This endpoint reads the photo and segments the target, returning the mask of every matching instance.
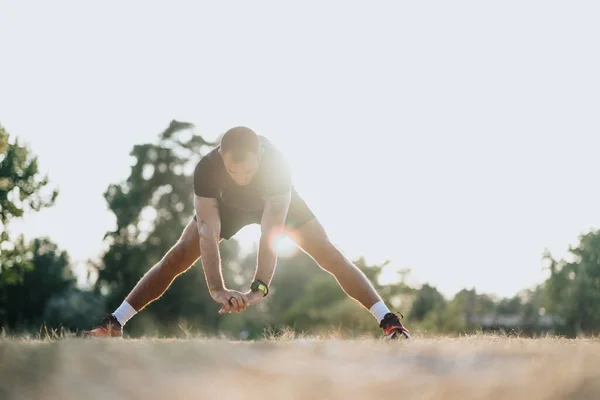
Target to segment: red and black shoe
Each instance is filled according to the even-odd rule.
[[[122,327],[116,318],[112,315],[106,315],[100,323],[100,324],[93,328],[92,330],[83,332],[83,337],[122,337],[123,333]]]
[[[387,339],[395,339],[401,337],[402,334],[406,339],[410,339],[410,332],[404,327],[400,321],[401,318],[403,318],[402,314],[400,314],[400,318],[394,313],[387,313],[381,321],[380,326],[384,331],[384,337]]]

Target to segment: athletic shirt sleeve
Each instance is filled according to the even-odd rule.
[[[213,178],[213,170],[211,169],[207,159],[201,159],[196,166],[194,172],[194,191],[197,197],[216,198],[218,197],[218,191],[215,182]]]

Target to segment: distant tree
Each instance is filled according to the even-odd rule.
[[[0,125],[0,325],[6,327],[15,323],[20,318],[14,313],[17,312],[27,320],[27,312],[20,309],[21,305],[11,295],[12,291],[24,285],[24,275],[35,267],[32,259],[34,252],[21,236],[11,241],[8,229],[9,222],[16,218],[22,218],[26,211],[37,211],[54,204],[59,191],[48,188],[48,177],[40,174],[38,167],[38,158],[33,155],[28,147],[20,145],[18,139],[11,140],[10,134]]]
[[[14,315],[14,310],[12,306],[17,304],[11,297],[11,288],[23,285],[23,276],[26,271],[30,271],[33,267],[31,262],[32,254],[22,235],[12,242],[4,242],[4,246],[0,253],[0,267],[2,267],[0,274],[0,327],[7,329],[12,328],[12,324],[16,319]]]
[[[578,246],[568,249],[575,260],[568,262],[564,260],[557,261],[548,253],[544,254],[550,262],[549,267],[551,275],[546,282],[546,288],[549,292],[551,301],[548,307],[552,311],[564,318],[565,324],[563,328],[563,333],[573,336],[584,334],[597,334],[600,330],[600,231],[596,230],[587,233],[580,236]]]
[[[519,296],[515,296],[512,298],[506,299],[501,299],[498,303],[496,307],[496,313],[506,315],[518,315],[522,313],[522,306],[521,299]]]
[[[44,325],[50,329],[58,329],[62,328],[70,332],[78,332],[90,328],[90,324],[97,322],[102,316],[103,312],[103,299],[99,294],[88,290],[83,290],[75,286],[71,286],[64,291],[53,294],[46,303],[43,312],[42,320]]]
[[[35,211],[53,205],[58,194],[58,190],[53,190],[47,193],[43,191],[47,189],[48,177],[40,175],[38,167],[38,158],[32,155],[28,147],[19,145],[18,138],[11,142],[10,137],[4,128],[0,125],[0,244],[4,241],[8,241],[7,225],[12,219],[22,217],[25,211],[29,209]]]
[[[32,243],[27,246],[21,236],[16,242],[13,252],[8,254],[17,262],[23,263],[26,267],[20,279],[11,281],[0,288],[0,307],[3,311],[0,321],[2,326],[15,330],[37,330],[44,323],[45,310],[52,298],[63,295],[68,291],[75,288],[76,280],[70,267],[69,257],[67,253],[58,249],[57,245],[46,238],[34,239]]]
[[[429,313],[435,310],[440,309],[445,307],[445,300],[442,294],[435,288],[425,283],[416,293],[416,296],[410,311],[410,319],[416,321],[422,321],[427,315]]]

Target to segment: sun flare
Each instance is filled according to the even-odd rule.
[[[298,253],[299,249],[293,238],[294,236],[293,231],[283,231],[283,232],[273,235],[270,240],[271,246],[276,250],[279,257],[286,258],[290,258],[294,256]]]

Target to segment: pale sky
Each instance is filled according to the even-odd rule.
[[[401,2],[311,1],[295,2],[106,1],[99,3],[75,1],[0,1],[0,125],[29,144],[60,193],[56,206],[11,227],[32,237],[48,235],[77,261],[98,255],[103,235],[115,225],[102,196],[108,185],[126,179],[132,161],[128,154],[134,144],[154,141],[172,119],[196,123],[196,132],[212,140],[231,126],[245,125],[272,139],[290,160],[297,188],[325,226],[331,238],[351,259],[363,255],[372,263],[391,259],[393,268],[411,268],[414,281],[430,283],[449,296],[464,287],[508,297],[545,279],[540,258],[545,247],[561,257],[583,232],[600,227],[598,169],[600,141],[600,4],[596,1],[475,1]],[[258,239],[258,227],[244,229],[239,235],[246,245]]]

